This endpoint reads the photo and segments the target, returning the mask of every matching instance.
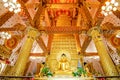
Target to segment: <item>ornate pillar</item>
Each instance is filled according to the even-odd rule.
[[[28,27],[27,35],[26,33],[27,37],[26,40],[23,45],[20,51],[19,56],[17,60],[15,65],[12,70],[11,75],[19,76],[23,76],[24,75],[25,67],[26,69],[26,64],[27,64],[30,53],[33,43],[37,36],[38,32],[36,29],[30,27],[29,29]],[[13,80],[13,79],[12,78],[12,80]]]
[[[118,74],[117,70],[111,58],[108,53],[106,46],[103,41],[102,35],[100,34],[100,30],[96,27],[95,27],[91,29],[88,33],[91,35],[96,47],[96,48],[98,52],[99,57],[100,55],[101,64],[103,68],[104,72],[106,76],[117,76]],[[118,80],[116,78],[112,78],[111,80]]]

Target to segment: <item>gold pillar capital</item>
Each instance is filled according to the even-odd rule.
[[[37,38],[35,37],[38,37],[40,34],[38,30],[30,26],[31,27],[28,27],[25,33],[26,35],[27,33],[27,38],[30,38],[34,40]],[[36,36],[34,36],[35,34]]]
[[[27,29],[27,31],[31,30],[38,31],[37,29],[31,26],[28,26]]]
[[[94,27],[90,29],[87,34],[88,34],[89,37],[90,35],[95,42],[97,41],[101,41],[102,40],[101,33],[100,29],[98,27]]]
[[[93,28],[89,29],[88,33],[87,31],[88,36],[92,36],[90,35],[94,34],[94,32],[97,32],[99,35],[101,31],[100,30],[97,26],[95,27],[91,27]]]

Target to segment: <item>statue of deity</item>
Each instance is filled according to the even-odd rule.
[[[57,69],[55,70],[55,74],[72,74],[72,71],[70,67],[69,61],[66,55],[66,54],[63,53],[60,57],[59,61],[58,62]]]
[[[85,76],[90,77],[92,76],[92,72],[91,74],[89,67],[90,67],[90,64],[85,62],[84,63],[84,68],[87,74],[87,75]]]
[[[61,71],[69,70],[70,69],[69,65],[70,67],[69,62],[65,54],[63,53],[61,56],[61,57],[58,63],[58,70],[63,70]]]
[[[42,70],[45,66],[45,62],[44,62],[40,64],[42,65],[41,66],[40,71],[38,75],[40,76],[38,77],[43,77]]]

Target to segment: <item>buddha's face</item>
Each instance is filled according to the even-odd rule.
[[[66,56],[62,56],[61,59],[62,61],[66,61]]]

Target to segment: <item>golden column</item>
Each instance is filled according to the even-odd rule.
[[[101,64],[105,73],[106,76],[117,76],[118,74],[117,70],[111,58],[108,53],[107,48],[103,41],[102,35],[100,34],[100,30],[96,27],[94,27],[91,29],[90,30],[88,33],[92,36],[92,38],[94,41],[96,48],[98,52],[99,57],[100,55]],[[112,78],[111,80],[118,80],[116,78]]]
[[[30,53],[33,43],[37,36],[38,32],[36,29],[30,27],[29,29],[28,27],[27,35],[26,33],[27,37],[26,40],[23,45],[20,51],[19,56],[15,65],[12,70],[11,75],[19,76],[23,76],[24,74],[24,70],[25,72],[26,65],[28,61]]]

